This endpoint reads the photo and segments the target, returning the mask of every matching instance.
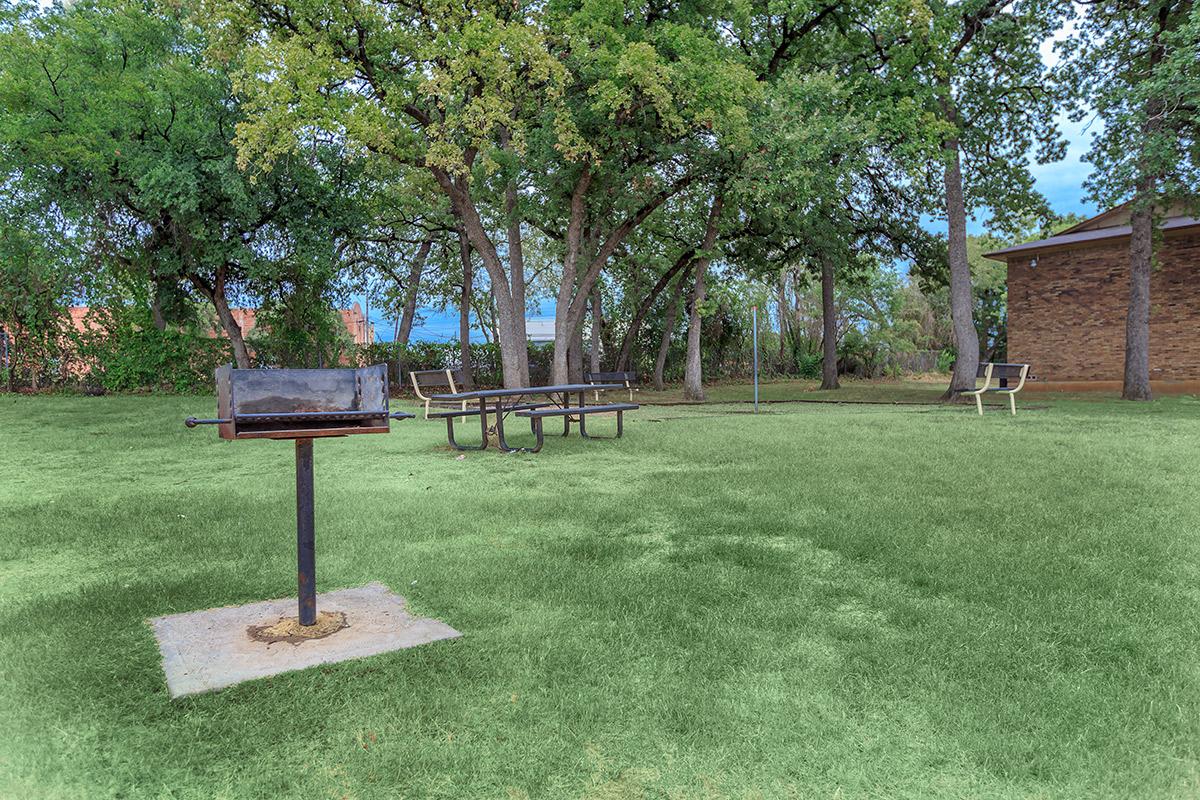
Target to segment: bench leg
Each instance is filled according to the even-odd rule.
[[[528,448],[527,451],[533,453],[539,452],[542,448],[544,442],[543,421],[541,418],[531,418],[530,422],[532,431],[536,437],[536,442],[534,448]]]
[[[977,405],[978,413],[981,417],[984,414],[980,394],[975,394],[974,398]]]
[[[486,421],[483,424],[484,433],[482,442],[479,446],[463,445],[457,442],[455,438],[453,424],[454,417],[446,417],[448,441],[451,446],[460,451],[480,451],[486,449],[488,444]]]
[[[588,439],[613,439],[620,438],[623,434],[623,412],[618,410],[616,419],[617,427],[617,431],[615,436],[601,436],[589,435],[586,430],[586,414],[581,414],[578,422],[581,436]]]
[[[497,417],[496,432],[498,440],[498,445],[501,450],[508,453],[517,452],[526,452],[535,453],[540,451],[543,443],[542,420],[539,418],[530,418],[531,430],[536,438],[536,442],[535,446],[531,448],[525,447],[513,447],[508,444],[505,437],[503,425],[503,415],[498,413]]]
[[[1016,416],[1015,398],[1015,394],[1011,393],[1009,395],[1011,411],[1012,416]]]

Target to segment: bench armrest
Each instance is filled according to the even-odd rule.
[[[963,391],[961,394],[973,396],[981,395],[988,390],[992,378],[993,368],[994,364],[990,363],[985,364],[984,376],[983,374],[984,383],[983,387],[974,389],[970,391]]]

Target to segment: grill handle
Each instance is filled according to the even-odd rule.
[[[233,421],[230,419],[198,419],[194,417],[188,417],[183,423],[189,428],[193,428],[198,425],[219,424],[228,424]]]
[[[222,424],[228,424],[234,421],[228,418],[206,419],[198,419],[194,417],[189,417],[185,419],[184,424],[189,428],[193,428],[199,425]],[[399,411],[388,414],[391,419],[401,420],[414,418],[413,414],[406,412]]]

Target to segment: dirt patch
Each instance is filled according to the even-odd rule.
[[[317,614],[316,622],[310,626],[301,626],[298,617],[283,617],[271,625],[249,626],[246,632],[252,640],[267,643],[287,642],[297,645],[306,641],[328,637],[349,626],[345,614],[341,612],[322,611]]]

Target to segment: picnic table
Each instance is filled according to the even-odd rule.
[[[459,450],[482,450],[488,448],[490,429],[488,422],[489,415],[495,419],[494,429],[499,447],[504,452],[539,452],[544,442],[542,423],[545,418],[558,416],[564,419],[563,436],[569,435],[572,421],[578,422],[581,437],[601,439],[586,432],[586,416],[593,413],[617,413],[617,433],[615,438],[621,436],[623,431],[623,411],[638,409],[634,403],[614,403],[588,406],[585,401],[587,392],[610,389],[626,389],[625,383],[576,383],[566,384],[509,388],[486,389],[464,392],[433,394],[431,398],[437,401],[464,402],[464,410],[445,412],[438,415],[446,419],[449,444]],[[511,447],[505,439],[504,419],[511,414],[529,419],[532,433],[537,437],[535,447]],[[455,418],[478,415],[480,419],[482,442],[477,446],[460,444],[455,440],[453,425]],[[572,395],[578,396],[578,404],[571,405]],[[470,402],[477,402],[477,408],[465,408]]]

